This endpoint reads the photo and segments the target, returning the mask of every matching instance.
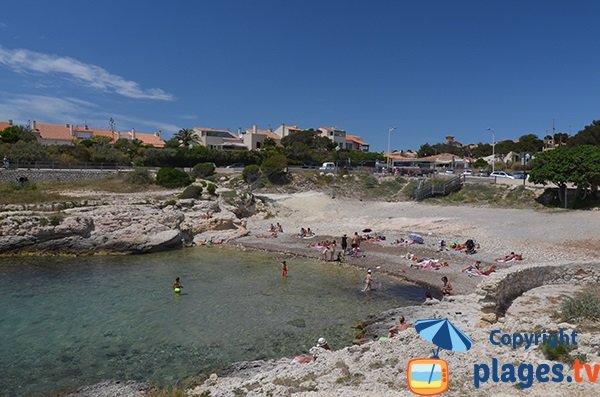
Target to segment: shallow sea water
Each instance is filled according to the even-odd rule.
[[[412,304],[423,297],[423,289],[374,273],[376,292],[361,293],[365,273],[352,268],[300,258],[287,260],[289,272],[285,280],[281,277],[279,265],[272,254],[240,251],[225,247],[199,247],[189,249],[137,256],[60,258],[52,257],[0,258],[0,396],[20,396],[43,395],[51,391],[65,390],[107,379],[131,379],[148,381],[161,385],[171,384],[200,372],[224,367],[236,361],[285,357],[307,352],[319,337],[326,337],[334,349],[349,345],[356,332],[352,327],[358,320],[394,307]],[[181,277],[184,290],[179,296],[170,288],[176,276]]]

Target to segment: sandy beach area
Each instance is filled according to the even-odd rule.
[[[318,192],[258,195],[267,205],[268,210],[248,219],[247,227],[252,233],[235,241],[245,247],[318,258],[322,251],[308,246],[319,241],[336,239],[339,248],[341,236],[345,233],[350,237],[357,231],[361,236],[366,228],[387,238],[379,243],[363,242],[364,255],[356,258],[346,257],[344,262],[364,269],[369,268],[435,288],[441,286],[441,276],[448,276],[457,294],[469,293],[485,277],[469,275],[460,271],[466,266],[478,260],[485,264],[498,266],[498,271],[509,268],[516,262],[498,263],[494,260],[513,252],[523,255],[523,261],[517,262],[530,264],[596,260],[600,249],[600,211],[529,210],[458,206],[439,206],[410,202],[381,202],[340,199]],[[450,250],[439,252],[439,241],[463,243],[471,238],[480,246],[476,254],[470,255]],[[406,258],[408,253],[420,258],[432,258],[448,262],[449,266],[436,270],[417,269],[409,265],[417,263]],[[419,233],[426,243],[403,246],[393,243],[398,239],[407,237],[411,233]],[[278,222],[282,225],[285,233],[278,233],[277,238],[256,237],[268,234],[270,225]],[[296,237],[301,227],[310,227],[317,237],[309,240]]]
[[[234,241],[242,247],[267,250],[293,256],[319,257],[320,252],[308,244],[334,237],[337,241],[344,232],[349,236],[367,228],[387,238],[381,243],[364,243],[365,257],[347,259],[346,264],[375,269],[374,276],[382,271],[433,288],[441,287],[440,277],[446,275],[454,285],[454,296],[437,304],[403,307],[383,313],[367,327],[369,336],[386,335],[388,328],[402,316],[408,320],[409,328],[390,339],[373,341],[318,354],[317,361],[301,365],[290,364],[290,358],[260,362],[238,363],[221,376],[213,374],[201,385],[187,392],[193,396],[227,396],[231,395],[264,396],[408,396],[407,369],[411,358],[432,356],[431,344],[423,339],[412,326],[417,319],[448,319],[471,338],[473,344],[466,354],[445,350],[442,356],[451,370],[449,389],[443,395],[454,396],[591,396],[598,385],[592,382],[572,383],[573,368],[546,357],[537,343],[529,349],[501,346],[490,342],[494,332],[511,334],[547,330],[576,331],[578,340],[574,353],[593,366],[600,362],[600,335],[591,328],[580,329],[557,316],[562,300],[579,292],[584,284],[597,284],[600,280],[599,233],[600,211],[524,210],[458,206],[438,206],[409,202],[367,202],[331,198],[321,193],[308,192],[290,195],[265,195],[261,197],[267,204],[266,210],[247,220],[250,234]],[[527,378],[525,372],[500,379],[487,378],[483,367],[489,369],[494,359],[513,368],[523,366],[532,377]],[[463,243],[472,238],[479,244],[478,253],[471,255],[437,250],[441,239]],[[439,270],[411,269],[407,252],[425,258],[436,258],[448,261],[449,266]],[[475,260],[500,266],[491,276],[470,276],[460,270]],[[533,371],[546,365],[557,365],[564,369],[564,378],[550,382],[536,380]],[[391,242],[416,232],[424,237],[425,244],[400,247]],[[522,254],[523,261],[511,263],[496,263],[495,259],[506,255],[512,251]],[[268,233],[271,224],[279,222],[285,231],[274,238],[256,237]],[[309,227],[319,236],[312,240],[300,239],[296,236],[301,227]]]

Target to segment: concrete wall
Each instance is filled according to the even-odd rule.
[[[119,172],[115,170],[39,170],[33,169],[29,170],[25,169],[0,169],[0,183],[17,183],[19,177],[27,177],[30,183],[45,181],[75,181],[104,178],[108,176],[117,174]]]

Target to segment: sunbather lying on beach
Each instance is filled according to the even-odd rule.
[[[277,233],[275,232],[270,232],[272,233],[258,234],[255,236],[258,238],[277,238]]]
[[[474,263],[462,269],[462,272],[465,272],[478,275],[482,275],[486,276],[496,271],[496,266],[492,265],[484,265],[479,261],[475,261]]]
[[[448,263],[444,261],[442,261],[438,259],[424,259],[419,262],[415,264],[410,264],[410,267],[413,267],[421,269],[439,270],[443,267],[447,267]]]
[[[498,258],[494,260],[497,262],[507,262],[518,261],[522,260],[522,255],[520,254],[516,254],[513,252],[512,252],[509,254],[502,258]]]

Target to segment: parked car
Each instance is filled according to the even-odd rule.
[[[331,162],[324,162],[320,168],[319,166],[319,170],[326,171],[334,171],[336,168],[335,163]]]
[[[456,173],[454,171],[454,169],[450,169],[452,168],[448,169],[444,172],[447,174],[452,174]]]
[[[472,176],[473,174],[472,170],[468,169],[465,169],[462,174],[466,176]]]
[[[234,163],[227,166],[225,167],[229,169],[236,168],[244,168],[245,166],[245,164],[241,163]]]
[[[490,174],[490,177],[503,178],[514,179],[516,178],[512,175],[503,171],[495,171]]]
[[[528,178],[528,174],[525,172],[515,172],[513,175],[515,179],[526,179]]]

